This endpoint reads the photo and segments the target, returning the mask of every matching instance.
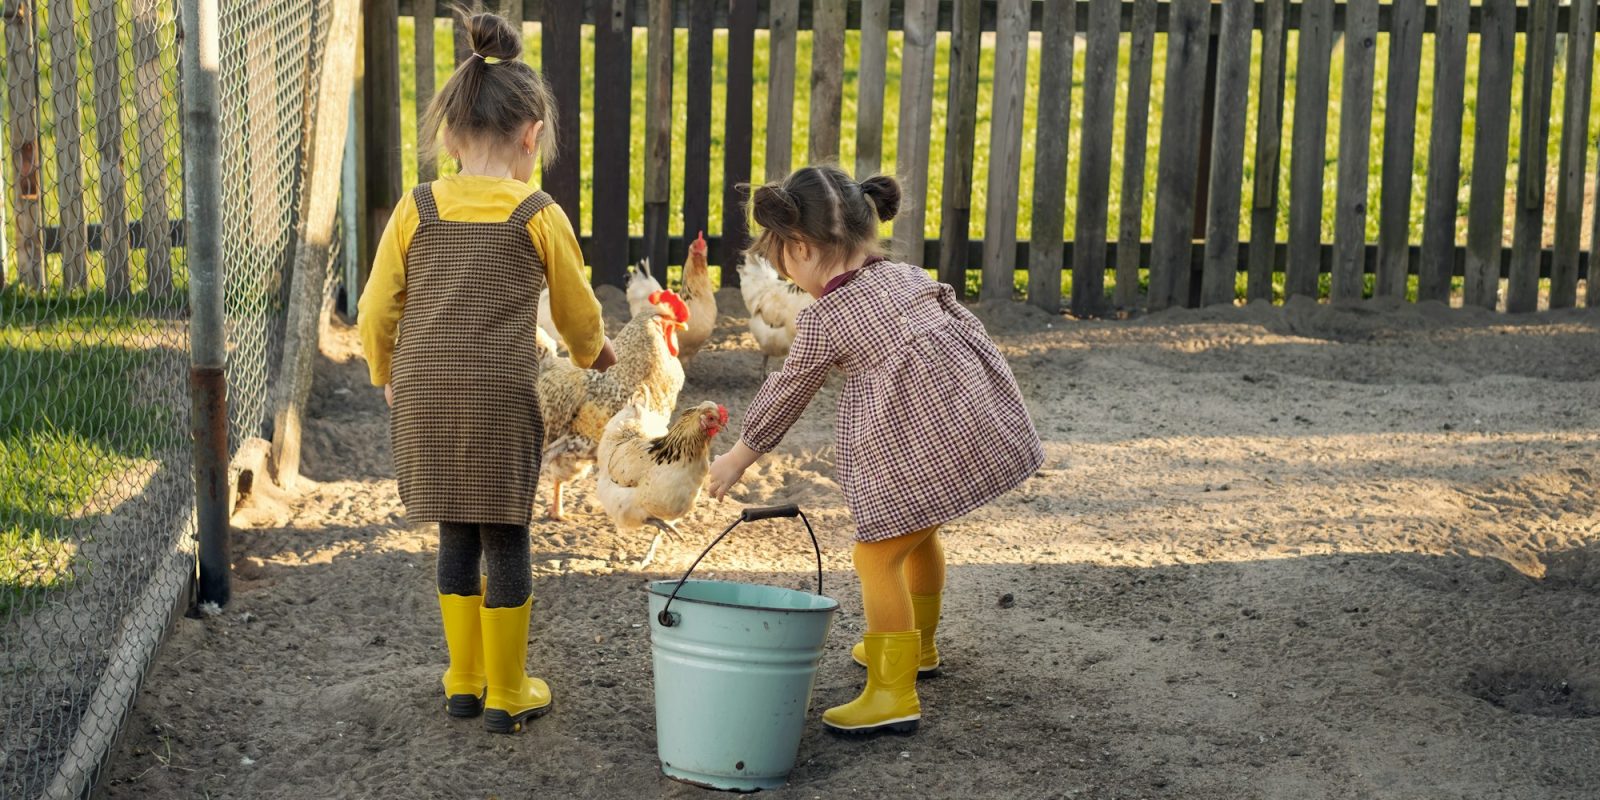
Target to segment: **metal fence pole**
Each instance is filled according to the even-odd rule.
[[[342,170],[340,207],[343,238],[342,253],[344,265],[345,315],[351,321],[356,320],[360,289],[360,266],[361,250],[359,238],[360,225],[358,203],[358,117],[356,107],[357,96],[353,93],[349,103],[349,113]]]
[[[194,439],[199,573],[198,602],[225,605],[230,593],[228,437],[224,325],[224,285],[220,249],[221,207],[218,78],[220,49],[218,0],[182,0],[184,183],[189,280],[192,420]]]

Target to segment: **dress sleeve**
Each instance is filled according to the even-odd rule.
[[[373,385],[380,386],[389,384],[391,362],[399,323],[406,299],[405,259],[412,236],[418,224],[418,217],[413,196],[407,192],[401,199],[390,218],[378,245],[369,277],[358,304],[358,328]]]
[[[584,369],[593,364],[603,348],[605,337],[600,305],[583,273],[584,261],[579,244],[568,217],[558,205],[551,204],[533,216],[529,223],[529,232],[544,264],[553,320],[575,363]]]
[[[986,330],[979,318],[970,311],[956,296],[953,287],[947,284],[939,283],[939,300],[942,307],[955,319],[987,335]]]
[[[742,442],[755,452],[766,453],[776,448],[822,386],[839,356],[815,314],[803,312],[796,322],[796,336],[782,370],[768,377],[746,413]]]

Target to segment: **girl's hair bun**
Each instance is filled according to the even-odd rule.
[[[801,218],[800,208],[794,197],[782,186],[777,184],[766,184],[756,188],[752,196],[752,213],[756,222],[766,229],[782,234],[792,231],[799,225]]]
[[[479,12],[471,14],[467,19],[467,34],[472,50],[483,57],[497,59],[503,61],[515,61],[520,59],[522,52],[522,43],[520,34],[508,20],[496,14]]]
[[[859,184],[862,193],[871,203],[875,210],[879,220],[886,222],[892,220],[897,216],[901,201],[901,190],[897,181],[892,177],[883,175],[868,178]]]

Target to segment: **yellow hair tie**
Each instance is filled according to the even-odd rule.
[[[495,64],[502,63],[504,60],[500,58],[491,56],[485,56],[475,51],[472,51],[471,55],[478,58],[488,64]]]

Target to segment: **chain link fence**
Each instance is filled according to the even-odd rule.
[[[195,568],[193,443],[191,435],[188,271],[185,259],[180,13],[176,0],[3,0],[5,58],[0,63],[0,497],[0,797],[81,796],[91,789],[173,614],[185,605]],[[285,302],[299,221],[308,100],[324,53],[326,0],[222,0],[221,13],[222,264],[227,328],[230,456],[251,437],[270,436],[269,388],[281,356]]]

